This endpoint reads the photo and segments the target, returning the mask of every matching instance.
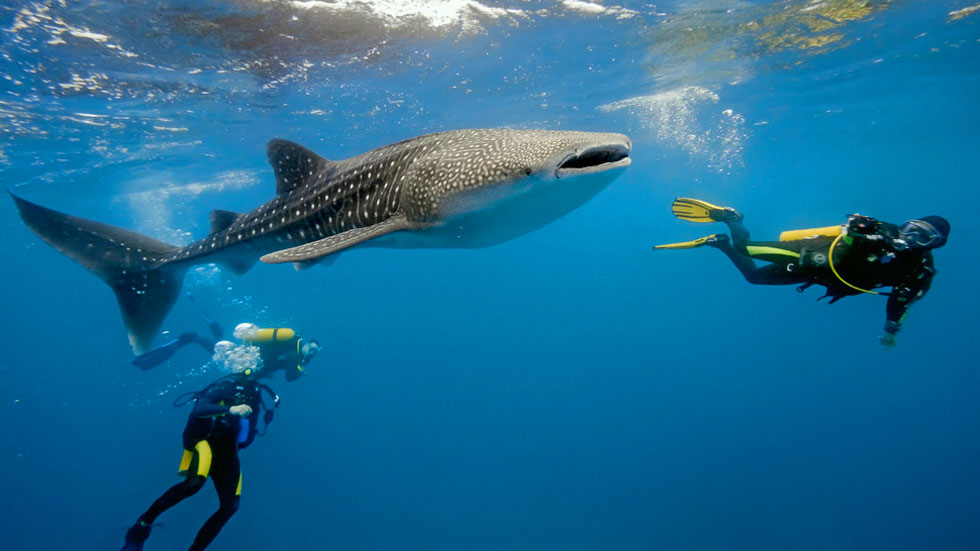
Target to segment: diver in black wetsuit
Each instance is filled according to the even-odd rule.
[[[219,508],[203,525],[189,549],[193,551],[205,550],[225,524],[238,509],[242,482],[238,451],[248,446],[256,436],[260,411],[264,411],[263,419],[267,427],[280,400],[271,389],[258,381],[258,369],[246,368],[240,372],[220,379],[189,397],[195,402],[183,434],[184,450],[179,472],[186,477],[183,481],[171,487],[147,509],[126,533],[123,551],[140,551],[149,535],[153,524],[158,516],[184,499],[198,493],[210,475],[219,497]],[[266,405],[262,398],[264,392],[273,398],[273,405]]]
[[[263,378],[268,378],[278,371],[283,371],[287,381],[291,382],[299,379],[305,372],[305,367],[320,350],[320,345],[316,339],[308,339],[300,336],[293,329],[284,327],[266,328],[260,328],[254,324],[245,322],[237,325],[233,333],[235,338],[241,339],[244,343],[258,347],[261,355],[262,365],[261,371],[258,375]]]
[[[856,214],[849,217],[846,225],[784,232],[779,242],[749,242],[749,234],[742,222],[743,216],[735,209],[717,206],[696,199],[678,198],[671,207],[678,218],[696,222],[725,222],[730,229],[731,239],[721,234],[710,235],[690,242],[656,246],[655,249],[677,249],[709,246],[719,249],[729,257],[748,282],[755,284],[774,285],[800,284],[799,292],[815,284],[825,286],[832,303],[844,297],[864,293],[888,295],[884,333],[878,340],[886,347],[894,346],[897,335],[912,303],[924,296],[929,289],[935,272],[932,250],[945,245],[951,229],[948,221],[937,215],[908,221],[899,226]],[[885,293],[871,290],[879,287],[891,287],[891,292]],[[757,266],[755,260],[767,261],[767,265]]]

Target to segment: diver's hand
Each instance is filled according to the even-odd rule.
[[[229,407],[229,412],[234,415],[243,416],[248,416],[252,414],[252,409],[249,405],[245,404],[240,404]]]
[[[895,347],[897,335],[901,327],[901,323],[897,321],[887,320],[884,325],[884,333],[878,338],[881,345],[887,348],[891,348]]]

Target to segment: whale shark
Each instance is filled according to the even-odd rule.
[[[139,354],[148,348],[178,296],[188,267],[214,262],[240,276],[260,260],[266,263],[292,263],[298,270],[334,260],[339,252],[355,247],[419,248],[481,248],[501,243],[538,229],[581,206],[598,193],[630,164],[631,142],[624,134],[549,130],[467,129],[424,135],[381,147],[344,160],[329,160],[296,143],[277,138],[268,142],[267,155],[276,177],[276,197],[249,212],[211,211],[209,236],[185,246],[175,246],[129,230],[55,211],[10,193],[26,225],[43,240],[105,281],[114,290],[133,351]]]

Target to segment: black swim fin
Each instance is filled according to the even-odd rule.
[[[133,359],[132,363],[142,370],[146,371],[155,367],[161,364],[173,356],[177,350],[188,344],[195,343],[202,347],[209,355],[212,351],[214,346],[213,342],[192,332],[180,334],[177,339],[175,339],[154,348],[140,355]]]
[[[185,344],[178,338],[165,343],[137,356],[132,360],[132,364],[145,371],[153,368],[161,364],[173,356],[175,352]]]
[[[153,524],[145,524],[141,521],[137,521],[137,523],[130,527],[126,532],[124,545],[121,551],[142,551],[144,542],[148,539]]]
[[[195,333],[185,333],[180,336],[180,338],[184,339],[185,344],[195,343],[202,347],[210,356],[213,352],[216,342],[200,336]]]

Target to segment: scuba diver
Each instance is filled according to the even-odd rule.
[[[824,286],[830,304],[846,296],[868,293],[888,296],[884,333],[878,340],[886,347],[894,347],[897,335],[912,303],[924,296],[929,289],[935,273],[932,250],[943,246],[948,240],[951,225],[944,218],[934,215],[908,221],[899,226],[858,214],[849,215],[846,224],[827,227],[783,232],[779,241],[767,242],[749,241],[749,232],[744,228],[742,214],[730,207],[720,207],[697,199],[677,198],[672,205],[673,214],[680,219],[699,223],[724,222],[732,235],[715,234],[687,242],[655,246],[654,249],[683,249],[707,246],[719,249],[729,258],[749,283],[764,285],[784,285],[799,284],[799,293],[815,284]],[[891,287],[890,292],[873,291],[881,287]],[[757,266],[755,260],[766,261],[767,265]]]
[[[174,404],[179,407],[193,400],[194,404],[183,433],[183,453],[178,473],[184,476],[184,480],[171,487],[149,507],[127,531],[123,551],[141,551],[155,521],[165,511],[198,492],[210,476],[219,496],[219,508],[202,526],[189,549],[193,551],[205,550],[225,524],[238,509],[242,486],[242,479],[238,451],[249,446],[257,435],[264,435],[258,431],[260,412],[267,429],[279,404],[279,398],[271,388],[260,382],[261,358],[258,350],[255,346],[237,345],[229,341],[220,341],[215,347],[214,362],[230,369],[232,374],[219,379],[201,390],[179,397]],[[263,395],[268,395],[273,403],[268,404]]]
[[[292,328],[259,328],[253,323],[242,323],[235,327],[234,337],[259,347],[265,367],[262,378],[280,370],[285,371],[287,381],[293,381],[299,378],[303,371],[303,367],[320,349],[319,343],[314,339],[305,340],[298,336]],[[201,336],[193,332],[187,332],[134,358],[132,363],[144,371],[154,368],[171,358],[178,349],[195,342],[210,354],[218,340],[222,339],[223,327],[207,315],[191,294],[187,291],[186,296],[194,303],[213,336],[213,340]]]
[[[257,435],[264,435],[257,431],[260,411],[264,411],[262,418],[267,428],[279,403],[278,395],[259,380],[272,376],[276,371],[285,370],[287,382],[296,380],[305,373],[304,368],[321,349],[316,340],[303,340],[290,328],[261,329],[249,322],[237,325],[233,336],[244,341],[240,346],[230,341],[219,341],[214,347],[212,362],[233,372],[201,390],[178,398],[174,406],[195,402],[183,434],[183,454],[178,473],[186,476],[184,480],[168,489],[127,531],[123,551],[141,551],[156,518],[169,508],[198,492],[210,476],[219,497],[219,508],[200,529],[190,549],[196,551],[205,549],[238,508],[241,491],[241,473],[237,450],[247,447]],[[265,394],[273,398],[271,407],[262,399]]]
[[[259,377],[267,378],[277,371],[284,371],[286,380],[291,382],[296,380],[304,374],[304,367],[320,351],[320,344],[314,339],[303,339],[291,328],[260,328],[252,323],[239,323],[233,333],[234,337],[241,340],[245,343],[258,347],[260,352],[263,366]]]
[[[207,315],[190,292],[185,292],[186,296],[194,303],[213,336],[213,340],[199,335],[193,332],[182,333],[178,337],[145,352],[137,356],[132,360],[132,364],[146,371],[161,364],[173,356],[177,350],[191,343],[195,343],[202,347],[210,355],[217,341],[221,339],[223,331],[221,326]]]

